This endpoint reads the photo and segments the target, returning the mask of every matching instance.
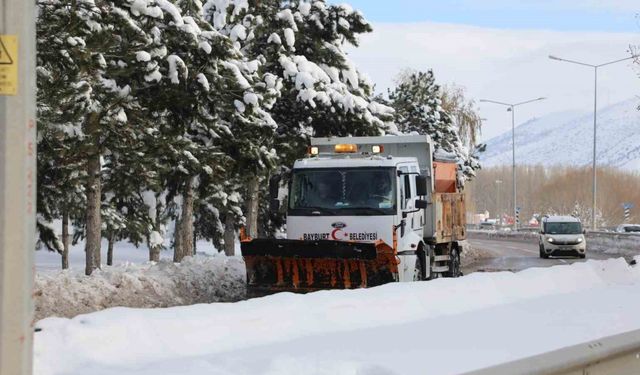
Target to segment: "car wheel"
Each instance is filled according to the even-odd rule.
[[[586,254],[579,254],[579,256],[578,254],[579,258],[584,259],[586,258]]]

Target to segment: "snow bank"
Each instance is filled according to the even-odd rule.
[[[70,319],[48,318],[38,322],[35,340],[35,375],[76,374],[124,375],[161,373],[166,374],[361,374],[458,373],[633,329],[640,328],[637,312],[640,308],[640,269],[628,265],[623,258],[525,270],[518,273],[477,273],[457,279],[444,279],[415,283],[396,283],[363,290],[324,291],[303,295],[286,293],[234,303],[220,303],[161,309],[137,309],[115,308]]]
[[[92,276],[85,276],[81,269],[39,272],[36,274],[34,291],[36,307],[36,320],[49,316],[72,317],[79,314],[96,311],[115,306],[122,306],[144,308],[173,306],[224,301],[235,301],[245,298],[245,268],[241,257],[207,256],[187,257],[180,265],[164,259],[157,263],[149,262],[142,264],[127,263],[95,271]]]

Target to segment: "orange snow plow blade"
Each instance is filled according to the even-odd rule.
[[[313,241],[278,239],[249,239],[241,242],[241,249],[246,266],[248,288],[253,291],[275,292],[280,291],[305,292],[322,289],[342,289],[361,288],[379,285],[396,280],[398,269],[398,262],[393,248],[382,241],[371,243],[348,242],[323,240]]]

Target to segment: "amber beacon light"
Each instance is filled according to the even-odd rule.
[[[335,147],[335,152],[338,153],[353,153],[357,152],[357,145],[355,144],[336,144]]]

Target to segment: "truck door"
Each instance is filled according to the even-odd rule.
[[[418,166],[404,167],[405,166],[399,168],[401,172],[410,174],[401,175],[400,186],[400,206],[403,211],[411,211],[415,209],[415,200],[417,199],[416,192],[416,178],[418,171]],[[407,214],[406,225],[408,229],[415,232],[421,236],[424,223],[424,210],[420,210],[420,211]]]

